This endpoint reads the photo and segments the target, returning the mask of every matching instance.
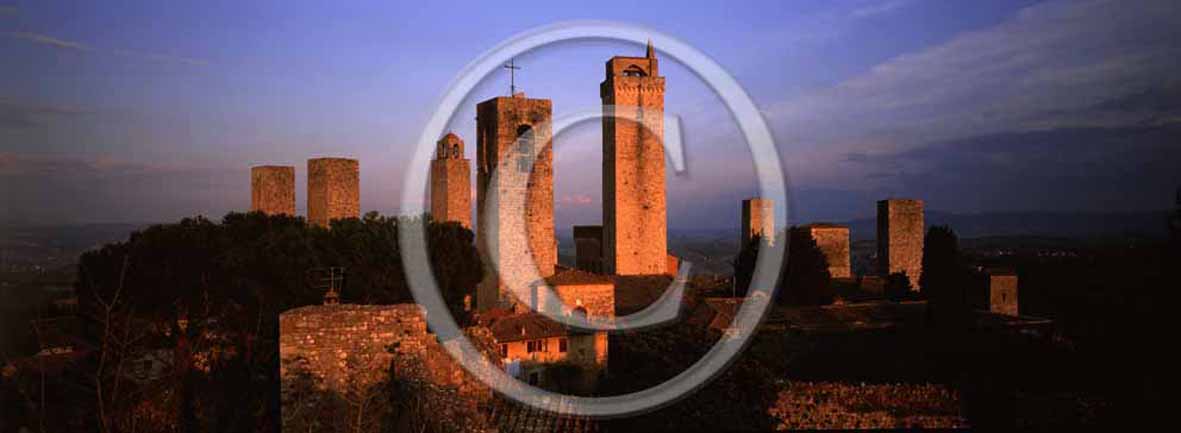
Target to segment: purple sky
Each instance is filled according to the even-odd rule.
[[[728,1],[689,6],[681,2],[601,2],[569,7],[558,2],[508,3],[375,2],[346,6],[308,2],[164,4],[160,2],[0,1],[0,219],[0,223],[165,221],[196,214],[215,216],[249,207],[249,166],[261,164],[296,165],[298,208],[303,209],[306,158],[344,155],[362,160],[362,209],[396,214],[401,175],[422,125],[446,87],[467,62],[515,33],[566,19],[600,19],[635,23],[665,32],[697,47],[729,70],[763,110],[791,180],[791,214],[797,220],[844,220],[873,215],[875,200],[889,195],[925,198],[930,209],[954,212],[1153,210],[1167,207],[1181,180],[1181,12],[1174,0],[1114,1],[778,1],[738,6]],[[668,179],[670,227],[683,229],[736,227],[740,199],[754,193],[751,157],[732,120],[702,83],[680,65],[665,60],[667,110],[682,117],[689,173]],[[518,59],[518,83],[532,97],[552,98],[556,113],[597,106],[604,61],[613,55],[640,55],[643,47],[606,42],[581,42],[550,46]],[[557,137],[556,211],[558,227],[599,222],[600,141],[597,123]],[[474,102],[507,92],[507,75],[489,77],[452,124],[474,159]]]

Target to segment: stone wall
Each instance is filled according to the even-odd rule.
[[[530,99],[520,94],[510,97],[497,97],[477,104],[477,167],[478,245],[488,265],[492,256],[499,260],[500,270],[517,275],[525,275],[528,265],[519,259],[530,253],[539,276],[546,277],[553,274],[557,261],[557,243],[555,238],[553,212],[552,103],[549,99]],[[488,268],[477,292],[476,307],[482,311],[496,307],[508,289],[495,269]],[[512,220],[521,221],[522,211],[524,227],[511,225]],[[512,288],[517,293],[524,293],[528,287]],[[527,168],[532,157],[532,169]]]
[[[372,387],[374,393],[391,392],[386,386],[392,369],[395,378],[411,385],[415,395],[406,397],[420,400],[423,407],[444,412],[461,410],[467,414],[477,414],[492,400],[492,392],[455,362],[427,329],[423,310],[416,304],[392,305],[331,305],[302,307],[284,312],[280,317],[280,365],[282,399],[285,425],[292,414],[300,412],[311,401],[299,397],[307,394],[309,387],[321,392],[332,393],[346,399]],[[465,331],[471,339],[499,369],[499,359],[488,328],[470,328]]]
[[[431,214],[434,221],[447,222],[457,222],[467,228],[471,229],[471,205],[470,162],[463,157],[464,142],[454,134],[449,134],[438,142],[437,158],[431,161]]]
[[[667,272],[667,226],[665,176],[665,160],[663,142],[664,77],[658,75],[658,61],[650,49],[647,57],[615,57],[606,62],[606,80],[600,84],[600,93],[605,115],[602,120],[603,140],[603,217],[604,227],[603,248],[605,273],[621,275],[658,275]]]
[[[295,177],[294,166],[257,166],[251,168],[251,210],[273,215],[285,214],[295,216]]]
[[[308,170],[308,185],[307,189],[308,201],[307,211],[309,223],[327,228],[332,220],[347,218],[358,218],[360,214],[359,197],[359,163],[356,159],[336,158],[316,158],[307,160]]]
[[[754,236],[762,236],[765,241],[772,242],[775,234],[774,223],[774,205],[773,200],[760,198],[750,198],[742,201],[741,218],[741,229],[740,248],[746,245]]]
[[[879,273],[884,276],[898,272],[906,272],[913,289],[918,290],[918,283],[921,276],[921,269],[925,231],[923,201],[914,199],[888,199],[877,202],[877,229],[878,265]]]
[[[959,398],[956,392],[940,385],[930,384],[857,384],[826,382],[793,382],[778,394],[778,399],[768,412],[777,420],[777,430],[884,429],[925,428],[950,429],[967,427],[966,421],[959,414]]]

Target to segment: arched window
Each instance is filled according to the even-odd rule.
[[[462,157],[459,145],[457,144],[453,144],[451,150],[451,157],[455,159],[461,159]]]
[[[517,130],[517,147],[520,154],[518,161],[518,168],[521,173],[528,173],[531,171],[534,154],[535,144],[535,135],[531,125],[520,125]]]
[[[633,65],[623,70],[623,76],[634,77],[643,77],[647,75],[642,69],[635,65]]]

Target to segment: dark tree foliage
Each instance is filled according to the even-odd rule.
[[[922,264],[922,273],[919,279],[919,284],[922,293],[927,299],[935,321],[951,327],[958,327],[963,320],[967,320],[970,310],[966,294],[971,280],[971,275],[960,253],[957,234],[948,226],[934,226],[929,229],[924,241]]]
[[[99,431],[117,431],[146,406],[170,414],[161,431],[278,431],[278,315],[287,309],[322,302],[324,288],[308,278],[309,271],[330,267],[344,267],[347,276],[341,294],[342,302],[365,303],[412,302],[397,245],[398,219],[370,213],[363,219],[334,220],[331,230],[308,225],[303,218],[232,212],[218,224],[202,217],[184,219],[178,223],[153,226],[132,234],[127,241],[104,246],[81,256],[76,290],[87,344],[95,350],[79,368],[82,385],[93,393],[77,402],[99,425]],[[455,224],[428,224],[430,258],[448,304],[459,303],[483,276],[470,231]],[[168,352],[161,386],[145,386],[126,379],[127,369],[149,355]]]
[[[762,245],[764,244],[764,239],[761,235],[757,235],[744,244],[741,248],[738,254],[732,262],[734,273],[734,296],[746,296],[753,277],[758,255]]]
[[[910,298],[911,290],[911,283],[909,278],[905,272],[896,272],[888,275],[886,279],[884,290],[886,297],[893,301],[901,301]]]
[[[786,264],[784,267],[785,273],[782,286],[779,290],[778,298],[780,302],[792,305],[826,305],[832,303],[835,294],[835,290],[831,283],[831,275],[828,269],[827,260],[808,230],[793,228],[788,231],[787,253],[785,255]]]

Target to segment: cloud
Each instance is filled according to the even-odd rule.
[[[89,47],[79,42],[69,41],[42,34],[27,32],[8,32],[7,34],[13,38],[20,39],[55,48],[61,49],[81,51],[92,51]]]
[[[593,205],[596,201],[594,198],[585,194],[570,194],[568,195],[564,195],[558,198],[557,203],[558,205],[567,206],[575,206],[579,207]]]
[[[90,113],[90,111],[76,107],[24,103],[5,98],[0,98],[0,129],[25,129],[40,126],[44,123],[40,120],[49,117],[76,116]]]
[[[886,0],[888,1],[875,2],[863,5],[854,9],[850,14],[855,18],[867,18],[891,12],[901,8],[912,2],[908,0]]]
[[[5,197],[5,204],[0,209],[0,221],[18,221],[46,223],[121,221],[161,221],[199,214],[218,217],[231,209],[245,209],[248,205],[249,171],[190,163],[140,162],[102,156],[0,152],[0,197]]]
[[[113,49],[100,51],[84,43],[66,40],[43,34],[28,32],[9,32],[5,33],[11,37],[58,49],[89,53],[104,53],[119,57],[130,58],[165,63],[176,63],[194,66],[204,66],[209,64],[205,60],[181,56],[121,49]]]
[[[848,81],[772,106],[766,114],[781,130],[789,130],[802,142],[856,144],[871,136],[886,147],[897,145],[910,146],[951,138],[1016,130],[1032,130],[1065,127],[1112,127],[1137,124],[1157,114],[1100,106],[1101,102],[1163,89],[1181,64],[1181,27],[1174,25],[1181,17],[1181,11],[1169,0],[1126,2],[1101,0],[1084,2],[1049,2],[1025,8],[1012,18],[992,28],[962,34],[938,46],[893,58]]]

